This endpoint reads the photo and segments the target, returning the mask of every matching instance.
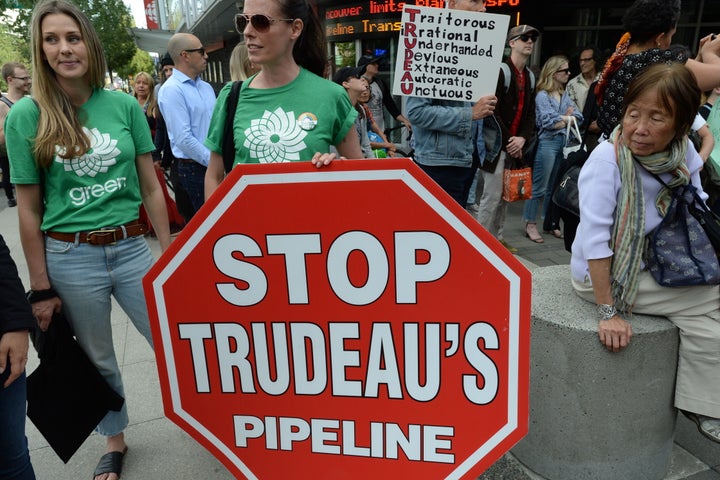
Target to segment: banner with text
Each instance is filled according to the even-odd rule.
[[[475,101],[482,96],[495,93],[499,70],[510,20],[509,16],[503,15],[405,5],[403,12],[393,88],[393,94],[463,101]]]

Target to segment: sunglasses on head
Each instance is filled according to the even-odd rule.
[[[249,22],[254,29],[261,33],[268,31],[271,25],[278,21],[293,22],[295,19],[274,19],[268,16],[261,14],[236,14],[234,20],[234,24],[238,33],[243,34]]]
[[[521,41],[526,42],[527,42],[530,40],[532,40],[534,42],[538,41],[537,40],[537,36],[535,35],[529,35],[523,34],[518,37]]]

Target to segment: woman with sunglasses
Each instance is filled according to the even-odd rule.
[[[35,5],[31,21],[33,99],[23,97],[11,110],[5,123],[12,177],[17,186],[20,237],[29,270],[32,310],[41,330],[47,330],[54,314],[62,307],[80,346],[114,390],[124,396],[123,384],[113,344],[111,317],[111,298],[116,300],[135,327],[152,346],[152,340],[141,280],[155,260],[143,235],[148,229],[138,221],[139,204],[143,203],[152,222],[162,251],[169,247],[170,239],[166,208],[151,157],[154,146],[146,118],[138,102],[128,94],[104,89],[106,63],[98,36],[87,16],[76,6],[64,0],[44,0]],[[96,431],[105,437],[106,449],[94,473],[94,480],[118,480],[127,445],[123,433],[128,424],[127,408],[125,403],[120,411],[109,411],[96,427]]]
[[[525,236],[535,243],[543,243],[544,241],[537,228],[537,215],[540,202],[544,197],[542,218],[547,217],[551,196],[552,176],[562,158],[562,151],[565,140],[565,131],[569,122],[577,120],[578,126],[582,121],[582,115],[574,104],[565,90],[571,74],[567,57],[561,55],[557,55],[549,58],[543,66],[536,90],[536,122],[538,142],[537,152],[533,163],[532,198],[525,202],[522,219],[525,223]],[[559,225],[559,218],[546,223],[546,232],[558,238],[563,238]]]
[[[251,62],[260,66],[260,71],[243,83],[233,122],[233,134],[235,149],[234,163],[267,163],[310,160],[318,167],[329,164],[336,156],[330,152],[330,146],[335,146],[340,156],[351,158],[363,158],[354,127],[356,113],[343,87],[323,78],[326,60],[324,31],[314,10],[306,0],[246,0],[243,13],[235,16],[235,25],[239,33],[243,35]],[[224,177],[222,150],[227,101],[230,88],[230,83],[220,91],[205,144],[211,149],[211,157],[205,179],[205,197],[209,197]]]

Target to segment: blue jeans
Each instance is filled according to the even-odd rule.
[[[0,479],[7,480],[35,480],[35,475],[29,456],[27,439],[25,435],[26,403],[26,377],[24,373],[6,388],[2,386],[8,377],[11,365],[7,365],[6,370],[0,377]]]
[[[204,203],[204,184],[206,167],[194,161],[186,159],[178,159],[178,174],[181,185],[188,195],[193,208],[192,214],[196,213]]]
[[[142,279],[155,260],[144,238],[139,236],[120,241],[113,245],[99,246],[61,241],[46,237],[46,262],[51,283],[62,300],[65,313],[79,344],[112,388],[119,394],[124,396],[122,380],[113,345],[111,322],[111,294],[137,329],[152,347],[152,340],[142,283]],[[128,426],[127,401],[120,412],[109,411],[96,428],[101,435],[112,436],[120,433]]]
[[[551,188],[552,184],[550,180],[556,165],[562,158],[562,150],[564,143],[564,135],[558,135],[551,138],[539,138],[537,151],[533,165],[532,188],[532,198],[525,201],[522,218],[524,222],[537,223],[537,215],[540,202],[545,196],[547,198],[543,206],[543,218],[547,214],[551,193],[547,191]]]
[[[464,208],[467,203],[470,190],[477,169],[477,165],[474,161],[471,167],[449,166],[445,165],[441,166],[417,164],[423,171],[435,181],[438,185]]]

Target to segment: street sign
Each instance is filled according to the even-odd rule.
[[[237,166],[144,279],[166,415],[219,458],[235,476],[255,479],[476,478],[528,432],[530,306],[531,273],[409,159],[338,161],[318,170],[308,162]]]

